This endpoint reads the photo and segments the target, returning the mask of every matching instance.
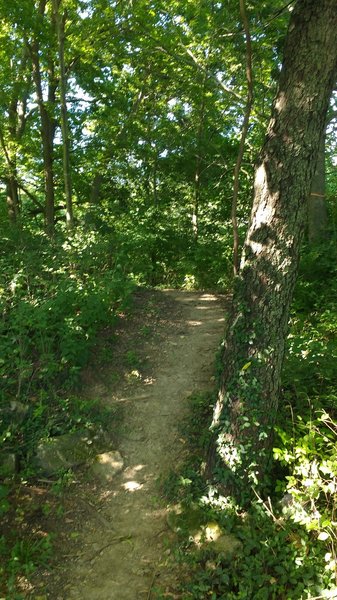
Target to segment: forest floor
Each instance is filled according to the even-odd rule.
[[[226,298],[212,293],[169,290],[161,291],[137,290],[132,311],[121,319],[113,335],[113,359],[100,368],[99,360],[84,373],[85,397],[98,399],[108,407],[122,406],[123,417],[118,427],[115,449],[123,456],[123,469],[109,481],[100,481],[87,476],[85,471],[76,474],[77,482],[65,490],[61,517],[55,517],[54,527],[58,530],[55,546],[54,568],[50,571],[40,570],[26,598],[60,600],[148,600],[155,597],[155,589],[170,590],[176,576],[167,566],[173,534],[167,526],[167,503],[161,495],[159,483],[185,459],[187,442],[182,437],[179,427],[188,410],[188,399],[192,394],[214,390],[215,357],[223,334]],[[103,352],[111,332],[104,332],[100,345]],[[175,597],[168,592],[166,597]]]

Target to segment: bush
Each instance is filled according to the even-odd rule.
[[[133,281],[123,273],[119,262],[112,252],[113,243],[110,237],[79,229],[72,235],[65,238],[61,234],[51,242],[44,234],[23,231],[19,234],[14,233],[1,240],[3,253],[0,259],[0,309],[2,313],[0,324],[0,374],[2,381],[0,400],[0,445],[7,450],[16,453],[31,452],[41,437],[45,437],[61,423],[64,431],[75,426],[71,413],[72,405],[67,406],[71,414],[64,412],[64,392],[77,382],[81,371],[88,361],[98,333],[102,328],[113,324],[119,311],[124,310],[133,288]]]

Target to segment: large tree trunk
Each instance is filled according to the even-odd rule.
[[[222,360],[223,368],[220,391],[213,418],[213,437],[208,458],[207,472],[219,475],[227,490],[240,489],[244,495],[251,484],[258,486],[263,484],[269,461],[273,426],[277,414],[281,372],[290,306],[297,274],[300,244],[306,224],[308,198],[320,140],[323,132],[329,100],[337,73],[337,12],[336,0],[298,0],[291,16],[278,91],[273,107],[273,111],[256,174],[254,200],[250,224],[245,243],[240,272],[235,284],[233,303]]]

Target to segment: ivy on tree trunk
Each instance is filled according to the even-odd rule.
[[[324,128],[329,101],[337,73],[337,19],[336,0],[298,0],[290,20],[278,90],[255,178],[254,199],[250,223],[244,246],[239,276],[236,278],[232,309],[222,356],[222,372],[220,390],[213,417],[213,434],[207,462],[207,472],[222,481],[226,490],[245,494],[251,485],[262,487],[265,481],[269,463],[273,428],[278,408],[282,366],[290,306],[297,274],[301,241],[307,218],[307,200],[316,163],[319,144]]]

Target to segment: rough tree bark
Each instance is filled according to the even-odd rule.
[[[272,116],[256,172],[254,198],[250,225],[245,242],[239,275],[236,280],[231,314],[222,356],[223,369],[219,394],[213,417],[213,434],[207,462],[207,473],[217,477],[228,491],[236,490],[244,495],[251,485],[263,487],[270,457],[273,425],[277,414],[281,372],[290,306],[297,274],[300,245],[307,218],[307,202],[330,98],[337,72],[337,0],[298,0],[291,15],[278,91],[273,107]]]

